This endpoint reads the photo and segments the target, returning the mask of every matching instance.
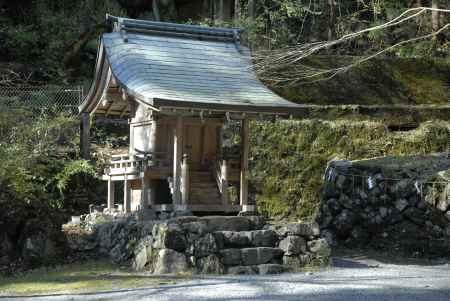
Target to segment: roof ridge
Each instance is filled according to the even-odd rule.
[[[240,39],[240,33],[242,30],[238,28],[209,27],[197,25],[180,24],[176,23],[153,21],[118,17],[107,14],[106,21],[120,23],[119,29],[123,30],[138,31],[146,31],[154,33],[159,33],[179,35],[182,34],[192,35],[198,37],[205,37],[222,38],[230,40],[237,41]]]

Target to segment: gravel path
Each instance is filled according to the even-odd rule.
[[[388,300],[403,301],[424,300],[428,301],[437,300],[450,301],[450,264],[444,264],[429,266],[384,264],[373,261],[352,261],[344,259],[335,259],[335,268],[312,273],[305,273],[259,276],[217,276],[199,278],[174,285],[164,285],[157,287],[84,294],[67,294],[48,296],[32,296],[22,297],[0,296],[0,300],[27,300],[42,301],[115,300],[119,301],[138,300],[165,300],[169,301],[206,300],[320,300],[341,300],[345,301],[360,300]]]

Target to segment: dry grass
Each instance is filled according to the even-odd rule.
[[[189,278],[188,275],[164,276],[157,276],[141,273],[134,273],[126,268],[120,268],[106,261],[89,261],[87,262],[65,265],[52,268],[42,268],[19,274],[12,277],[8,277],[0,278],[0,295],[30,295],[43,294],[66,293],[79,293],[103,291],[122,289],[129,288],[148,287],[166,284],[172,284],[183,279]]]

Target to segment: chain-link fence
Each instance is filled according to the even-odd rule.
[[[66,113],[74,115],[78,113],[78,106],[81,102],[83,98],[83,88],[79,86],[73,87],[40,87],[20,86],[18,87],[0,87],[0,104],[4,106],[13,108],[18,107],[26,108],[32,112],[37,112]]]

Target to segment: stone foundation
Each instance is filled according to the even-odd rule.
[[[320,233],[318,225],[314,223],[293,223],[277,225],[266,224],[262,218],[255,216],[212,216],[206,217],[184,216],[166,220],[138,221],[132,217],[113,218],[102,214],[96,214],[99,223],[84,232],[74,230],[85,227],[70,223],[63,227],[71,248],[75,252],[107,257],[118,263],[128,262],[137,270],[145,270],[157,274],[175,273],[191,271],[196,273],[215,274],[258,274],[276,273],[295,270],[311,263],[327,263],[330,253],[330,249],[326,241],[319,237]]]

